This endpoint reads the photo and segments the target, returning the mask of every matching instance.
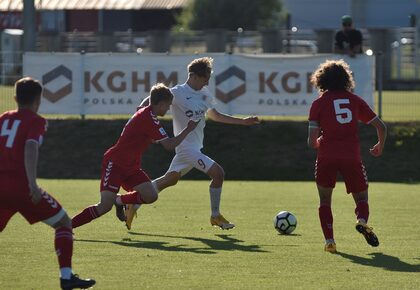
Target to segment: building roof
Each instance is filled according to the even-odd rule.
[[[177,9],[185,7],[189,0],[34,0],[36,9],[39,10],[131,10],[154,9]],[[0,11],[21,11],[23,8],[23,0],[0,0]]]

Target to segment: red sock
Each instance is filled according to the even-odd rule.
[[[94,219],[98,218],[100,216],[97,211],[96,206],[91,206],[87,208],[86,208],[80,213],[72,218],[72,227],[75,228],[76,228],[90,222]]]
[[[124,204],[142,204],[146,203],[141,197],[140,193],[136,191],[135,191],[125,194],[121,195],[121,202]]]
[[[333,230],[333,219],[331,207],[329,205],[321,204],[319,208],[319,216],[324,236],[326,240],[330,239],[334,239]]]
[[[55,241],[54,241],[56,253],[58,258],[59,265],[60,269],[66,267],[71,268],[72,257],[73,249],[73,239],[72,230],[68,228],[64,227],[61,227],[56,229],[55,234]]]
[[[355,213],[357,217],[358,221],[360,219],[364,219],[366,223],[367,223],[369,216],[369,205],[367,201],[359,201],[356,205]]]

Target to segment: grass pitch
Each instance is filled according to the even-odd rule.
[[[251,182],[229,181],[225,183],[221,211],[238,226],[234,230],[222,231],[209,225],[209,212],[208,181],[181,181],[177,186],[162,192],[156,204],[142,207],[131,231],[127,231],[122,223],[115,218],[113,211],[93,222],[75,230],[75,239],[73,265],[74,271],[84,277],[94,277],[97,281],[96,289],[418,289],[420,282],[420,253],[419,249],[420,231],[417,221],[420,217],[419,184],[370,183],[370,223],[379,237],[380,245],[377,249],[368,246],[364,239],[354,228],[354,205],[351,197],[346,194],[342,183],[338,183],[333,199],[335,235],[339,254],[331,254],[323,252],[323,238],[318,218],[318,199],[314,182]],[[43,223],[30,227],[20,215],[15,215],[0,237],[0,289],[58,289],[58,268],[53,246],[53,231]],[[60,200],[71,216],[98,200],[99,180],[41,180],[40,184]],[[280,235],[274,230],[272,220],[279,210],[289,210],[297,216],[299,226],[291,236]]]

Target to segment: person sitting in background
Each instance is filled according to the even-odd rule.
[[[353,27],[352,18],[348,15],[344,15],[342,18],[342,30],[338,31],[335,36],[335,50],[334,48],[335,53],[347,54],[351,57],[355,57],[357,53],[358,54],[362,54],[362,44],[363,38],[361,32]]]

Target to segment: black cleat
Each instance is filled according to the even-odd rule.
[[[357,222],[356,225],[356,230],[363,235],[367,242],[367,243],[373,247],[375,247],[379,246],[379,241],[377,237],[373,231],[373,229],[366,224],[359,222]]]
[[[119,220],[123,222],[125,222],[127,218],[126,219],[125,210],[125,206],[123,205],[119,205],[115,203],[116,213],[116,215]]]
[[[70,279],[60,279],[61,289],[67,290],[76,289],[87,289],[95,285],[96,281],[91,279],[80,279],[77,274],[72,274]]]

